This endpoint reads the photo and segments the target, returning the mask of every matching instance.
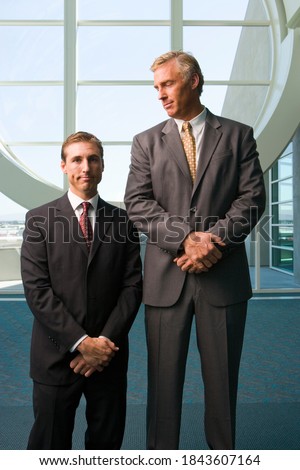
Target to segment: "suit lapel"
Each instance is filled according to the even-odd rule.
[[[71,243],[78,243],[80,247],[89,259],[89,264],[102,243],[106,234],[112,223],[114,217],[111,208],[99,197],[97,206],[94,233],[94,238],[90,253],[89,253],[82,233],[79,224],[78,220],[70,203],[66,193],[60,200],[59,198],[56,208],[57,217],[62,217],[66,219],[65,228],[66,232],[65,235]]]
[[[187,179],[192,186],[192,182],[190,172],[185,154],[178,130],[178,128],[174,120],[170,118],[162,130],[163,135],[162,139],[168,148],[171,158],[173,158],[183,174]]]
[[[81,231],[78,220],[76,216],[68,198],[67,193],[60,199],[59,198],[56,208],[57,217],[62,217],[63,219],[65,233],[64,236],[71,243],[77,243],[88,257],[88,252],[85,240]]]
[[[89,262],[90,262],[99,248],[103,241],[105,236],[113,221],[113,216],[112,212],[107,204],[99,197],[97,210],[96,213],[96,217],[94,229],[94,238],[90,253]]]
[[[221,126],[217,118],[211,113],[207,109],[207,116],[205,124],[200,152],[199,161],[198,161],[196,178],[194,186],[194,192],[197,187],[201,181],[207,168],[220,140],[222,133],[220,129]]]

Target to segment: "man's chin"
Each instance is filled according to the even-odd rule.
[[[165,109],[165,112],[166,110],[168,116],[172,118],[176,118],[176,111],[174,109],[170,108],[171,109]]]
[[[93,185],[86,183],[81,185],[81,191],[86,194],[94,193],[95,192],[95,188],[94,185]]]

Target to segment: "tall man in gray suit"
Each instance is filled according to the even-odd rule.
[[[235,449],[235,427],[238,375],[248,300],[252,294],[244,240],[258,221],[265,207],[265,189],[252,127],[214,115],[199,102],[203,84],[203,77],[198,63],[192,55],[182,52],[172,51],[157,58],[150,69],[154,72],[154,87],[170,119],[135,136],[132,145],[132,156],[125,197],[126,208],[130,217],[147,237],[144,272],[144,295],[148,358],[147,449],[177,449],[179,444],[183,386],[192,320],[195,316],[197,340],[200,355],[205,394],[205,436],[210,449]],[[189,168],[189,158],[196,159]],[[192,132],[187,135],[189,125],[185,122],[190,123]]]
[[[120,449],[122,442],[125,424],[128,356],[128,333],[137,313],[141,300],[141,266],[138,237],[125,211],[109,204],[99,197],[97,187],[101,180],[104,167],[102,144],[97,137],[86,132],[78,132],[69,136],[63,144],[61,166],[69,181],[69,191],[60,198],[28,212],[21,253],[21,268],[25,294],[29,306],[34,316],[32,335],[30,373],[34,383],[33,391],[34,423],[28,440],[28,450],[71,449],[76,410],[83,395],[86,401],[86,411],[87,427],[85,435],[85,449]],[[88,205],[89,211],[84,226],[80,224]],[[86,229],[90,222],[90,240]]]

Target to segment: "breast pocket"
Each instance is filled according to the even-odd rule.
[[[214,154],[207,168],[207,171],[205,177],[206,183],[212,187],[214,191],[218,188],[222,187],[224,191],[224,185],[225,181],[227,189],[235,191],[237,183],[238,173],[238,166],[236,165],[235,156],[230,149],[223,152],[219,152]]]
[[[233,153],[231,149],[226,150],[228,151],[217,152],[212,156],[211,163],[213,163],[217,161],[223,160],[225,161],[229,160],[231,161],[233,157]]]

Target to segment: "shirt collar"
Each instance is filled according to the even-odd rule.
[[[196,132],[201,130],[205,122],[206,117],[207,113],[207,109],[205,106],[201,113],[188,122],[190,122],[193,129],[195,129]],[[182,124],[186,121],[179,119],[174,119],[178,127],[179,132],[181,132],[182,128]]]
[[[69,189],[68,192],[68,197],[72,207],[74,211],[79,207],[84,200],[75,194]],[[88,200],[96,211],[97,208],[98,202],[99,197],[98,192],[95,196]]]

